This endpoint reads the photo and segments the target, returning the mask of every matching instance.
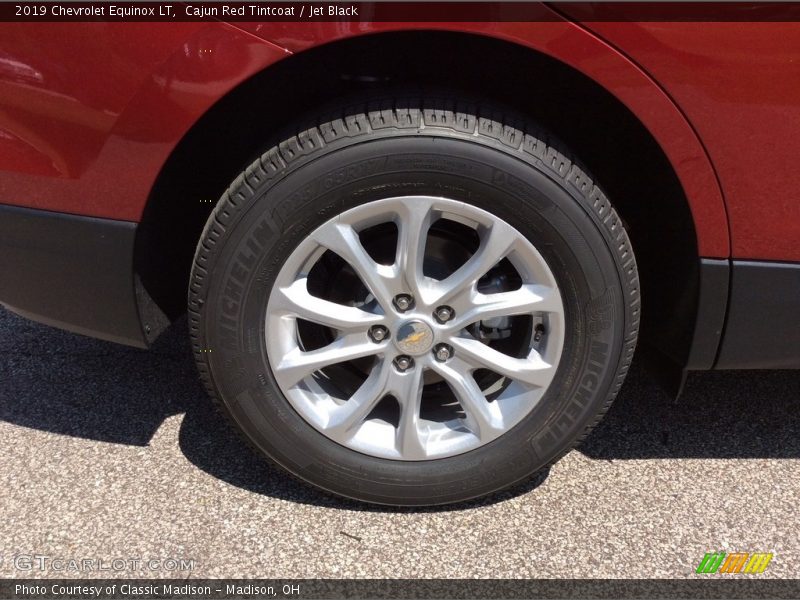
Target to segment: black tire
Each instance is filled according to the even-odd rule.
[[[395,505],[435,505],[462,501],[495,492],[526,480],[554,462],[579,442],[602,417],[619,390],[633,357],[639,321],[639,286],[634,255],[622,223],[602,191],[566,151],[535,126],[482,103],[467,104],[443,98],[394,97],[341,108],[269,149],[236,179],[217,204],[196,251],[189,293],[189,312],[194,355],[206,389],[256,449],[299,478],[332,493],[372,503]],[[343,447],[315,430],[292,408],[273,378],[262,335],[266,304],[273,280],[288,255],[309,232],[343,210],[405,190],[437,196],[446,195],[483,208],[510,223],[535,244],[554,273],[562,290],[567,326],[563,353],[555,379],[542,400],[523,421],[499,438],[472,451],[446,458],[413,462],[377,458]],[[257,248],[257,260],[244,260]]]

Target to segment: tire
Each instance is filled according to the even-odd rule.
[[[639,322],[639,288],[635,258],[621,220],[594,181],[559,144],[531,123],[485,103],[468,104],[438,95],[427,98],[397,95],[332,110],[269,149],[230,185],[210,217],[197,249],[188,293],[193,353],[206,389],[256,450],[299,478],[331,493],[371,503],[413,506],[449,504],[490,494],[531,478],[573,448],[602,417],[619,390],[633,357]],[[475,300],[522,299],[521,290],[553,299],[536,310],[465,325]],[[339,341],[353,359],[307,374],[313,351]],[[473,277],[495,240],[512,239],[510,254],[478,280]],[[446,288],[455,300],[451,325],[440,323],[428,298],[442,298]],[[388,301],[398,281],[414,286],[419,295],[405,311]],[[323,325],[306,322],[308,297],[288,302],[290,288],[346,306],[314,305],[311,315]],[[421,246],[405,211],[422,211],[433,224]],[[455,292],[460,267],[473,269]],[[352,422],[338,423],[344,405]],[[359,359],[372,342],[375,354]],[[413,262],[421,247],[425,262]],[[372,267],[361,250],[382,267]],[[360,246],[351,243],[356,230]]]

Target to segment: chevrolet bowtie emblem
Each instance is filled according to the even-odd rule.
[[[433,345],[434,337],[432,328],[424,322],[419,320],[414,320],[403,324],[399,329],[396,338],[396,345],[402,352],[412,355],[419,355],[429,351]]]
[[[404,342],[411,344],[415,344],[426,336],[426,331],[420,331],[411,334],[405,338]]]

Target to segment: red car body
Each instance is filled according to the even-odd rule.
[[[786,322],[776,336],[775,326],[800,306],[800,273],[792,263],[800,262],[800,170],[792,168],[800,147],[800,24],[781,21],[748,22],[735,18],[721,22],[665,21],[620,22],[606,19],[599,7],[594,19],[572,20],[570,6],[541,6],[542,20],[534,22],[431,22],[401,23],[358,21],[256,23],[252,22],[110,23],[2,23],[0,35],[0,204],[127,223],[136,247],[144,244],[135,224],[143,222],[160,177],[181,144],[215,106],[255,76],[269,83],[269,74],[281,65],[312,51],[324,62],[327,50],[352,40],[371,38],[372,42],[410,30],[433,36],[456,32],[463,41],[494,39],[504,47],[546,58],[598,85],[634,116],[662,151],[679,182],[689,208],[696,246],[691,250],[700,267],[689,277],[693,291],[686,303],[676,296],[670,311],[653,317],[653,332],[679,315],[689,323],[676,343],[659,344],[657,332],[651,338],[660,356],[678,368],[800,367],[797,324]],[[171,313],[157,302],[143,302],[136,274],[139,250],[122,251],[121,275],[85,293],[76,292],[76,266],[65,270],[44,268],[46,258],[70,253],[31,240],[37,225],[24,234],[4,231],[8,259],[2,262],[0,300],[20,313],[78,331],[132,344],[146,345],[160,329],[161,317],[146,317],[153,312]],[[116,312],[96,320],[42,298],[36,282],[46,278],[53,293],[114,304]],[[104,258],[106,239],[80,255],[97,272],[113,268]],[[536,91],[525,87],[525,73],[520,73],[520,95]],[[22,276],[15,264],[24,259],[31,269]],[[297,72],[294,94],[304,85],[303,72]],[[143,333],[121,326],[122,321],[134,321]],[[748,344],[752,359],[743,358],[741,344]],[[127,280],[125,292],[107,290]]]

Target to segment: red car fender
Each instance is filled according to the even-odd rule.
[[[53,105],[45,120],[35,112],[33,124],[47,129],[48,145],[37,144],[31,130],[28,145],[37,151],[28,160],[23,152],[8,153],[29,163],[7,171],[7,191],[0,190],[0,203],[139,222],[156,178],[179,141],[213,104],[241,83],[294,52],[353,36],[409,29],[440,29],[493,37],[519,44],[558,60],[584,73],[617,97],[642,121],[663,149],[683,185],[695,223],[701,257],[728,258],[730,251],[730,238],[723,199],[712,165],[697,135],[676,105],[651,77],[620,52],[579,25],[561,19],[525,23],[372,23],[322,22],[300,25],[296,23],[203,23],[181,24],[180,29],[166,24],[101,24],[80,24],[94,34],[76,37],[73,57],[62,57],[64,66],[42,61],[43,82],[39,87],[14,81],[4,81],[21,110],[44,97]],[[112,90],[103,79],[88,79],[83,86],[75,63],[88,50],[100,44],[109,54],[97,68],[129,69],[138,78],[134,88],[129,81]],[[94,111],[58,130],[65,120],[63,106],[77,103]],[[10,131],[23,131],[26,116],[10,122]],[[150,48],[137,49],[137,40],[149,40]],[[43,51],[30,49],[31,63]],[[49,172],[41,165],[59,166],[57,173]],[[69,93],[53,90],[53,81]],[[18,37],[29,36],[26,29]],[[105,111],[92,108],[105,105]]]
[[[278,44],[294,53],[303,51],[321,44],[354,36],[410,29],[458,31],[497,38],[519,44],[549,56],[578,70],[606,89],[628,107],[651,133],[666,154],[683,186],[693,217],[698,238],[698,249],[701,257],[726,258],[730,256],[730,234],[723,196],[711,161],[696,133],[679,108],[656,82],[625,55],[578,24],[562,20],[544,20],[539,22],[513,23],[381,23],[320,22],[303,28],[291,23],[237,23],[236,26]]]
[[[181,139],[212,105],[243,81],[289,55],[288,51],[224,23],[216,23],[204,26],[183,42],[138,91],[118,120],[110,136],[105,157],[108,162],[97,168],[98,173],[111,172],[124,173],[123,179],[114,183],[127,198],[109,215],[119,219],[123,210],[130,220],[140,221],[149,194],[162,167]],[[115,161],[121,163],[118,169],[108,165]]]
[[[138,223],[159,172],[182,137],[213,104],[247,78],[288,55],[287,51],[225,23],[163,23],[46,23],[36,29],[20,24],[4,24],[2,36],[14,53],[0,56],[0,98],[0,127],[7,135],[0,137],[0,165],[5,185],[0,188],[0,203]],[[70,43],[71,53],[63,54],[63,43]]]

